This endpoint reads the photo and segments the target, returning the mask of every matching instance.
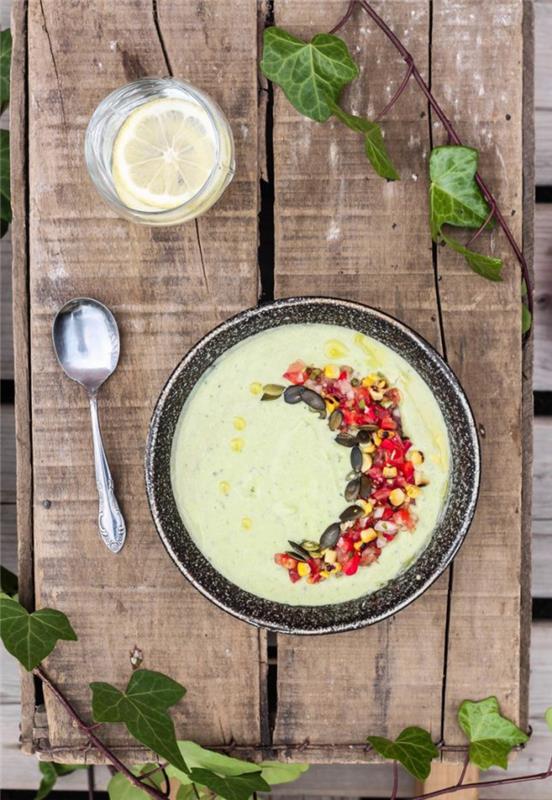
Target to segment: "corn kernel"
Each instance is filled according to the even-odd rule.
[[[326,407],[328,414],[331,414],[339,405],[339,401],[335,399],[331,398],[326,398],[325,401]]]
[[[369,391],[370,397],[375,401],[381,401],[383,398],[383,393],[372,388]]]
[[[364,544],[374,540],[378,538],[378,533],[372,528],[368,528],[363,530],[361,534],[361,540]]]
[[[361,472],[367,472],[371,468],[373,463],[371,455],[365,451],[363,452],[362,461]],[[375,446],[374,449],[375,451]]]
[[[336,573],[338,573],[342,571],[342,567],[340,563],[336,563],[333,571]]]
[[[416,486],[408,484],[406,488],[406,492],[408,496],[409,497],[413,499],[417,498],[420,494],[420,489]]]
[[[414,465],[419,465],[423,463],[424,459],[423,453],[419,451],[415,450],[410,450],[407,457]]]
[[[262,391],[262,384],[258,382],[254,382],[252,383],[251,383],[249,388],[250,392],[254,395],[259,395]]]
[[[371,502],[361,499],[357,499],[356,504],[360,506],[363,510],[365,515],[368,516],[372,513],[373,509],[373,506]]]
[[[405,494],[402,489],[397,488],[390,492],[389,499],[393,506],[398,506],[402,505],[405,499]]]
[[[371,453],[375,452],[376,448],[375,444],[372,442],[370,442],[366,444],[361,444],[360,446],[363,453],[371,454]]]
[[[233,426],[236,430],[241,431],[245,429],[246,425],[246,420],[242,417],[237,416],[233,418]]]
[[[241,521],[241,525],[244,530],[251,530],[253,524],[251,518],[247,517],[243,517]]]
[[[354,549],[356,550],[360,550],[363,545],[363,543],[361,539],[353,544]]]
[[[334,380],[339,378],[340,372],[339,367],[335,364],[327,364],[324,368],[324,373],[325,377]]]
[[[219,490],[222,494],[227,495],[229,494],[230,490],[230,483],[224,480],[219,482]]]
[[[331,573],[325,570],[321,570],[319,574],[324,579],[329,578]]]
[[[348,350],[344,344],[338,340],[334,339],[325,342],[325,353],[328,358],[333,359],[337,359],[341,358],[347,354]]]
[[[329,564],[335,564],[337,559],[337,552],[334,550],[329,549],[324,555],[324,561]]]
[[[383,476],[386,478],[393,478],[397,476],[397,468],[392,466],[390,467],[384,467],[382,473],[383,471]]]
[[[302,577],[304,577],[310,575],[311,570],[309,565],[307,563],[303,562],[298,562],[297,569],[298,574]]]
[[[372,434],[372,439],[375,446],[375,447],[379,447],[381,445],[382,439],[378,432]]]

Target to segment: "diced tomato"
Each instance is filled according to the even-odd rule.
[[[383,534],[384,538],[388,541],[392,541],[395,537],[396,534],[384,533]]]
[[[341,550],[345,553],[347,553],[354,549],[352,540],[347,536],[341,536],[337,543],[337,547],[338,551]]]
[[[366,566],[376,561],[377,559],[377,555],[374,548],[368,547],[362,553],[360,557],[360,563],[362,566]]]
[[[380,423],[382,429],[387,430],[395,430],[397,427],[397,423],[391,417],[387,416],[382,419]]]
[[[401,466],[401,472],[407,482],[412,482],[414,478],[414,464],[410,461],[405,461]]]
[[[407,528],[409,530],[413,530],[415,524],[411,514],[408,509],[400,509],[394,513],[393,518],[396,523]]]
[[[311,575],[314,575],[313,576],[318,574],[319,570],[320,561],[316,559],[312,558],[309,558],[307,563],[309,564],[311,571]]]
[[[300,580],[300,576],[297,571],[297,570],[293,569],[288,571],[288,575],[293,584]]]
[[[388,498],[392,490],[384,487],[379,489],[372,493],[371,497],[376,501],[385,500]],[[369,471],[369,475],[370,473],[372,471]]]
[[[289,570],[295,569],[297,566],[297,561],[293,558],[284,553],[277,553],[274,557],[275,563]]]
[[[392,518],[394,513],[391,507],[385,505],[382,517],[383,520],[388,520]]]
[[[306,370],[306,364],[301,360],[297,360],[291,363],[283,376],[285,378],[295,385],[304,383],[306,379],[305,368]]]
[[[343,572],[347,575],[352,575],[356,573],[358,569],[360,562],[360,556],[356,553],[345,565],[343,568]]]

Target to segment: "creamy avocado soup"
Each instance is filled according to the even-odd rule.
[[[427,545],[442,511],[448,486],[449,446],[445,423],[436,401],[426,383],[401,356],[377,341],[345,327],[320,324],[291,324],[264,331],[237,344],[220,357],[195,386],[183,408],[174,437],[171,460],[171,479],[178,510],[191,537],[211,564],[229,580],[255,595],[290,605],[318,605],[343,602],[377,590],[410,565]]]

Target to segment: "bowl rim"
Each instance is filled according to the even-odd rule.
[[[197,590],[215,605],[235,617],[254,626],[285,634],[318,635],[343,632],[362,628],[383,621],[407,607],[422,595],[443,573],[451,563],[465,540],[474,516],[481,486],[481,452],[475,416],[467,396],[453,370],[431,343],[408,325],[390,314],[361,302],[321,295],[299,295],[257,304],[241,311],[218,324],[199,339],[183,356],[169,375],[156,401],[149,425],[145,453],[145,481],[148,504],[156,530],[165,548],[178,569]],[[159,428],[167,402],[182,373],[198,353],[227,330],[246,320],[269,314],[274,310],[311,305],[344,308],[377,318],[398,329],[432,360],[437,362],[441,371],[462,407],[471,441],[473,477],[470,481],[467,504],[463,518],[455,533],[453,542],[443,554],[434,570],[418,583],[410,593],[385,611],[345,622],[312,626],[282,621],[275,622],[262,613],[256,614],[244,612],[212,591],[185,566],[174,549],[163,527],[156,493],[154,459]],[[321,609],[335,609],[339,606],[349,606],[377,594],[396,581],[418,563],[430,545],[434,531],[426,546],[410,566],[374,592],[340,603],[310,606],[294,606],[256,596],[233,583],[214,568],[198,548],[202,558],[232,591],[255,599],[260,605],[284,609],[291,613],[299,609],[314,614]],[[191,543],[196,546],[179,516],[181,526]],[[209,365],[202,370],[194,386],[206,370]],[[248,333],[241,341],[256,334]],[[277,324],[263,330],[281,326]],[[446,516],[444,512],[438,526]],[[221,351],[226,352],[233,344]]]

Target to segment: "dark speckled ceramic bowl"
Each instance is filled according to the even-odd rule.
[[[378,311],[360,304],[328,298],[290,298],[245,311],[225,322],[197,343],[178,365],[161,393],[151,421],[146,454],[146,485],[151,511],[161,540],[177,566],[199,591],[223,609],[247,622],[285,633],[318,634],[350,630],[378,622],[398,612],[422,594],[448,566],[465,538],[475,510],[480,480],[480,453],[474,419],[465,395],[454,375],[435,350],[422,338],[402,323]],[[374,593],[344,603],[313,607],[288,605],[260,598],[240,588],[221,575],[201,553],[184,527],[173,496],[170,475],[170,460],[173,437],[182,407],[194,386],[208,367],[227,350],[242,340],[261,331],[290,323],[324,323],[344,326],[365,333],[396,351],[410,363],[431,388],[445,419],[451,447],[451,469],[449,491],[442,516],[427,547],[409,568]]]

